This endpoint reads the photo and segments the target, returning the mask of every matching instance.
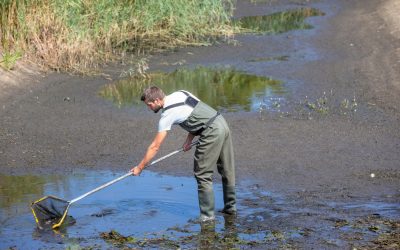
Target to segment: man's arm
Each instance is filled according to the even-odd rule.
[[[160,147],[167,135],[167,131],[160,131],[162,132],[158,132],[150,145],[147,150],[141,162],[136,166],[131,169],[131,172],[135,175],[139,175],[141,172],[153,158],[157,153],[158,152]]]

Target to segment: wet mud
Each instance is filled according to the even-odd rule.
[[[187,68],[228,66],[252,75],[280,81],[285,91],[260,99],[251,110],[223,111],[233,133],[238,185],[242,194],[250,191],[258,198],[239,196],[240,211],[232,224],[220,216],[214,225],[202,229],[197,223],[183,222],[175,227],[159,229],[162,233],[153,237],[130,235],[110,227],[97,233],[96,239],[111,245],[120,240],[118,247],[137,247],[194,248],[209,244],[219,248],[236,247],[262,249],[269,248],[295,248],[340,249],[355,248],[378,249],[382,248],[395,249],[399,247],[400,161],[399,97],[400,67],[398,55],[399,43],[383,17],[381,5],[389,1],[358,0],[346,1],[337,0],[285,1],[238,1],[235,17],[260,16],[306,7],[316,9],[326,14],[306,18],[305,22],[314,28],[269,35],[248,33],[235,36],[235,41],[221,42],[211,46],[182,48],[152,55],[148,60],[149,72],[172,72],[183,67]],[[10,179],[7,185],[13,185],[12,178],[20,175],[69,174],[78,169],[126,171],[140,160],[155,132],[158,117],[141,106],[129,105],[119,107],[98,94],[104,86],[126,78],[131,66],[122,64],[113,64],[104,68],[102,76],[83,77],[54,73],[33,81],[26,89],[19,89],[14,96],[3,96],[0,100],[0,157],[1,173]],[[192,154],[188,152],[154,166],[151,171],[176,176],[192,176]],[[178,129],[171,131],[159,154],[162,155],[182,145],[186,133]],[[106,211],[88,212],[90,218],[108,218],[115,215]],[[83,236],[76,244],[90,245],[92,238]],[[39,181],[31,184],[32,189],[38,189],[47,182]],[[1,191],[7,187],[2,181]],[[2,244],[3,248],[13,247]],[[148,216],[154,216],[150,210]]]

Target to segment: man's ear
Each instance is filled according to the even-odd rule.
[[[163,104],[161,99],[157,98],[156,98],[154,102],[155,103],[158,105],[162,106],[162,104]]]

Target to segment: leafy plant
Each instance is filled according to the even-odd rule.
[[[10,52],[6,52],[2,54],[2,58],[0,60],[0,66],[5,69],[8,70],[12,70],[14,67],[17,61],[22,58],[22,53],[20,52],[16,52],[12,53]]]

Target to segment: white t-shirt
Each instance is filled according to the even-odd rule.
[[[171,130],[172,125],[176,125],[186,120],[194,109],[188,105],[182,105],[180,106],[174,107],[166,110],[161,113],[161,117],[159,121],[158,128],[158,132]],[[164,104],[164,108],[177,103],[185,102],[187,95],[180,91],[178,91],[166,96],[165,95]],[[188,91],[184,91],[197,100],[200,100]]]

